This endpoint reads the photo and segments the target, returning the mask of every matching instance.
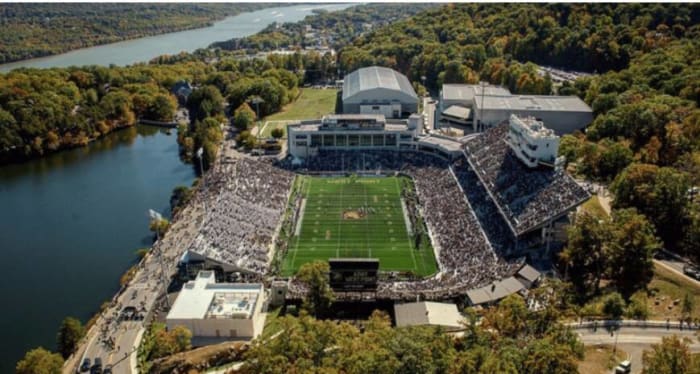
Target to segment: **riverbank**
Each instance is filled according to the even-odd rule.
[[[175,136],[167,136],[164,129],[147,126],[134,126],[112,133],[83,147],[60,152],[35,160],[0,167],[0,224],[4,229],[0,241],[4,260],[8,263],[0,289],[11,308],[6,308],[0,321],[0,328],[16,338],[0,344],[0,373],[13,372],[15,364],[28,349],[39,346],[55,350],[56,332],[64,317],[72,316],[86,322],[105,300],[109,300],[119,289],[119,277],[136,262],[134,251],[152,243],[152,234],[148,229],[148,209],[158,210],[167,218],[170,214],[169,197],[177,185],[190,186],[195,177],[194,167],[179,160],[179,151]]]
[[[241,13],[281,6],[273,3],[199,4],[70,4],[47,4],[7,4],[3,6],[5,12],[13,16],[5,19],[0,28],[0,33],[4,34],[3,48],[0,52],[0,62],[7,63],[52,56],[75,50],[146,37],[207,27],[230,16],[235,16]],[[43,18],[44,22],[36,22],[37,18]],[[120,22],[127,18],[129,22]]]
[[[182,52],[192,52],[200,48],[208,48],[212,43],[252,35],[262,30],[271,23],[278,22],[296,22],[311,14],[314,9],[323,9],[331,11],[344,9],[354,4],[301,4],[290,6],[277,6],[227,17],[220,21],[214,22],[212,26],[177,32],[163,34],[73,50],[69,52],[52,56],[14,62],[0,65],[0,74],[18,68],[47,68],[92,65],[108,66],[112,64],[119,66],[125,66],[140,62],[147,62],[160,55],[173,55]]]

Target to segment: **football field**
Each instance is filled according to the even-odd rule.
[[[422,276],[433,274],[437,269],[432,248],[415,249],[412,237],[409,233],[401,200],[401,187],[410,180],[406,177],[318,177],[298,176],[301,180],[303,200],[300,213],[300,219],[290,240],[289,249],[283,261],[282,270],[283,275],[293,275],[302,264],[318,259],[325,260],[338,257],[369,258],[378,258],[380,262],[380,270],[410,272]]]

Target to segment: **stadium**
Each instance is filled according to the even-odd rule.
[[[360,114],[327,117],[319,121],[289,126],[290,155],[282,160],[241,156],[221,160],[204,176],[204,191],[197,196],[207,208],[198,232],[181,258],[182,272],[191,276],[204,268],[217,270],[217,276],[232,281],[262,281],[272,286],[272,299],[300,300],[307,291],[293,276],[302,264],[315,260],[330,261],[336,296],[339,300],[468,300],[472,305],[489,303],[525,288],[533,277],[528,262],[546,258],[560,244],[569,213],[591,196],[573,180],[555,158],[559,140],[537,120],[514,116],[487,130],[456,139],[433,138],[434,147],[425,146],[432,136],[401,137],[401,133],[420,130],[410,118],[400,128],[380,114]],[[303,150],[295,154],[290,150],[294,145]]]

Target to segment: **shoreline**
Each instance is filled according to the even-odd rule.
[[[269,6],[251,11],[245,11],[229,14],[222,17],[217,17],[209,20],[204,24],[172,29],[166,32],[156,33],[150,33],[139,36],[131,37],[127,37],[122,39],[101,43],[97,43],[77,48],[70,48],[57,53],[52,53],[44,55],[16,60],[6,61],[0,64],[0,74],[6,74],[17,69],[28,68],[32,69],[33,67],[20,66],[12,67],[8,70],[4,70],[10,65],[37,62],[58,56],[86,50],[91,48],[108,46],[128,42],[171,34],[202,29],[210,27],[231,17],[235,17],[247,13],[284,6],[286,4],[280,3],[270,3]],[[50,67],[38,69],[52,69]],[[141,61],[140,62],[146,63],[149,61]]]

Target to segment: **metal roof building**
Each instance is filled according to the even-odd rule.
[[[432,302],[413,302],[415,303],[395,304],[394,308],[397,327],[412,326],[422,326],[426,325],[437,326],[441,326],[448,331],[454,331],[464,328],[460,322],[464,319],[460,314],[455,304]]]
[[[417,112],[418,104],[418,97],[406,76],[391,69],[383,67],[373,66],[356,70],[345,77],[343,85],[342,100],[344,113],[371,114],[381,114],[388,118],[404,118],[413,113]]]

